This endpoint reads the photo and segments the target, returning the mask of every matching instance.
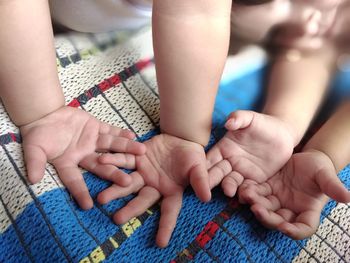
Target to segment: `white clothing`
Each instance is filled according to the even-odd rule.
[[[49,0],[50,8],[53,21],[65,27],[76,31],[93,33],[98,32],[104,32],[122,29],[135,29],[150,22],[152,7],[150,2],[146,0]]]

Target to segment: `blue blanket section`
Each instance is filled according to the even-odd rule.
[[[132,196],[116,200],[107,205],[101,206],[96,203],[95,207],[88,211],[83,211],[78,208],[65,189],[57,188],[38,197],[36,201],[29,204],[8,229],[0,235],[0,262],[77,262],[88,255],[110,237],[121,231],[120,227],[112,222],[111,216],[114,211],[125,205]],[[306,241],[294,241],[278,232],[265,229],[256,220],[247,207],[240,207],[227,222],[226,221],[206,247],[198,252],[194,259],[195,262],[208,262],[212,261],[227,262],[290,262],[304,248]],[[170,244],[166,249],[160,249],[155,246],[154,241],[159,215],[158,211],[152,215],[128,238],[104,262],[168,262],[191,243],[203,229],[205,225],[224,209],[228,201],[219,189],[214,189],[213,200],[208,204],[200,203],[190,188],[184,194],[183,207]],[[219,139],[226,132],[221,128],[227,116],[232,110],[243,109],[255,109],[259,107],[261,95],[263,74],[264,69],[261,69],[219,88],[213,119],[214,126],[212,135],[211,144]],[[84,175],[91,194],[95,199],[98,192],[110,185],[89,173]],[[339,174],[342,180],[350,189],[350,165]],[[346,83],[341,75],[335,80],[335,84],[344,93]],[[335,206],[335,202],[329,202],[322,214],[322,219],[328,215]],[[152,131],[141,139],[145,140],[153,136],[159,131]]]
[[[89,254],[111,236],[122,230],[110,220],[112,212],[125,205],[131,197],[114,201],[103,207],[97,205],[89,211],[83,211],[78,208],[66,192],[61,189],[56,189],[37,198],[45,212],[45,220],[34,203],[30,204],[16,220],[16,229],[12,226],[0,236],[1,251],[0,256],[0,262],[77,262]],[[306,241],[294,241],[278,232],[265,229],[256,221],[246,206],[236,212],[232,218],[228,220],[206,247],[206,251],[200,251],[195,258],[195,262],[207,262],[208,256],[211,261],[216,260],[222,262],[290,262],[303,248]],[[191,190],[187,190],[184,197],[183,207],[170,244],[166,249],[160,249],[155,246],[154,241],[159,214],[155,213],[106,260],[106,262],[116,262],[117,258],[125,262],[164,262],[168,262],[187,246],[202,230],[206,223],[213,219],[215,215],[222,211],[228,200],[222,194],[219,189],[215,189],[212,201],[208,204],[204,204],[198,201]],[[87,172],[85,176],[93,196],[108,185]],[[346,167],[340,175],[344,183],[350,188],[350,167]],[[322,213],[322,219],[328,215],[335,206],[335,202],[330,202]]]

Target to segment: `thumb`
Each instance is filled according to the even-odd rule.
[[[34,145],[23,145],[24,157],[25,162],[27,170],[28,178],[29,182],[33,184],[38,183],[43,177],[45,170],[47,159],[46,154],[42,148],[38,146]]]
[[[239,110],[238,111],[232,112],[228,118],[225,124],[225,128],[230,131],[233,131],[246,128],[252,123],[254,118],[256,114],[253,111]]]
[[[316,175],[316,182],[320,188],[323,193],[324,193],[331,198],[339,202],[346,203],[350,202],[350,193],[338,177],[335,170],[331,169],[321,169]]]
[[[190,183],[195,192],[195,193],[199,199],[203,202],[207,202],[211,200],[211,195],[209,183],[209,177],[208,172],[206,168],[205,161],[203,164],[199,164],[191,168],[191,169],[189,173]]]

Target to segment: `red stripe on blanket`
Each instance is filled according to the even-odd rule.
[[[83,93],[78,96],[68,103],[68,106],[73,107],[78,107],[87,103],[91,98],[95,97],[99,94],[104,92],[108,90],[122,82],[122,77],[121,76],[122,72],[126,72],[127,73],[126,78],[128,79],[129,78],[134,75],[139,71],[140,71],[149,66],[153,63],[153,59],[144,59],[146,60],[141,60],[137,62],[133,65],[114,75],[106,79],[99,83],[95,86],[87,90]],[[137,70],[138,71],[133,70],[136,68]],[[125,75],[122,76],[125,78]],[[125,81],[126,79],[123,79]]]
[[[240,207],[238,199],[234,198],[229,201],[225,209],[218,214],[210,221],[205,225],[203,229],[199,234],[185,249],[180,252],[176,258],[170,261],[170,263],[185,262],[192,261],[199,252],[202,249],[214,238],[221,225],[222,225],[231,218],[236,209]]]
[[[152,62],[153,64],[153,59],[147,59],[145,60],[141,60],[135,64],[136,68],[140,71],[151,64]]]
[[[219,228],[219,225],[214,222],[210,221],[204,228],[202,232],[197,236],[195,240],[196,240],[201,248],[204,248],[207,243],[214,237],[216,233]]]
[[[9,134],[13,142],[16,142],[16,138],[15,134],[10,132]]]

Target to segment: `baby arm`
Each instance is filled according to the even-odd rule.
[[[230,31],[230,23],[231,1],[225,0],[221,1],[201,0],[188,1],[184,0],[175,1],[167,0],[155,0],[153,8],[153,21],[154,51],[160,98],[160,123],[162,131],[170,135],[204,145],[208,143],[211,127],[212,115],[216,93],[228,50]]]
[[[16,0],[0,0],[0,59],[1,63],[0,72],[0,92],[1,98],[13,122],[19,127],[37,120],[58,109],[64,106],[64,98],[57,74],[57,69],[52,28],[51,24],[49,8],[47,0],[30,0],[26,1]]]
[[[52,163],[55,167],[61,180],[82,208],[91,208],[93,204],[83,179],[79,165],[95,173],[101,177],[123,185],[128,184],[128,177],[114,167],[101,165],[97,162],[98,156],[97,151],[115,151],[136,154],[144,153],[144,146],[131,140],[135,137],[133,133],[103,123],[84,111],[64,106],[65,102],[62,90],[58,78],[53,34],[51,24],[48,0],[0,0],[0,95],[6,109],[14,123],[20,127],[24,156],[29,180],[32,184],[40,181],[44,174],[46,162]]]
[[[209,139],[215,97],[228,49],[229,38],[231,1],[227,0],[216,2],[209,0],[186,1],[156,0],[153,4],[153,39],[156,68],[160,97],[160,126],[162,133],[178,138],[185,144],[189,145],[189,151],[197,151],[197,146],[201,146],[204,154],[203,146],[207,144]],[[198,163],[188,163],[186,175],[196,194],[203,201],[210,201],[210,193],[205,157]],[[198,169],[204,173],[191,173]],[[152,137],[152,140],[162,141]],[[166,170],[166,174],[173,171]],[[189,144],[186,142],[194,142]]]
[[[169,241],[182,205],[182,195],[185,188],[191,183],[197,196],[203,201],[209,201],[210,193],[204,148],[209,139],[214,101],[221,74],[227,53],[229,36],[231,1],[219,1],[203,0],[187,1],[155,0],[153,8],[153,21],[154,49],[160,98],[160,124],[162,133],[145,142],[147,149],[146,155],[136,157],[136,172],[132,173],[133,183],[126,187],[113,185],[99,195],[98,200],[103,203],[138,191],[138,195],[123,208],[114,215],[115,223],[123,223],[132,217],[140,214],[162,197],[161,210],[161,215],[157,237],[158,246],[163,247],[167,245]],[[118,163],[118,156],[106,154],[100,158],[100,162],[105,164]]]
[[[334,70],[336,56],[332,46],[325,44],[321,49],[304,54],[296,50],[289,50],[282,53],[273,58],[272,65],[268,82],[268,93],[263,112],[284,122],[287,126],[289,132],[293,139],[293,146],[297,145],[303,137],[320,105]]]

